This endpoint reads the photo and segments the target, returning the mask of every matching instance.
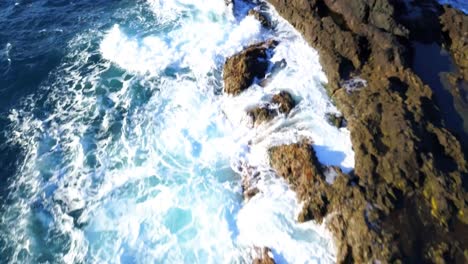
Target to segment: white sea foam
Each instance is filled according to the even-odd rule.
[[[300,224],[295,221],[300,205],[286,183],[272,172],[268,165],[267,149],[275,145],[295,142],[305,137],[312,139],[320,161],[326,164],[339,166],[346,171],[354,167],[354,159],[348,130],[334,128],[325,121],[325,112],[338,112],[328,99],[322,85],[326,80],[319,64],[317,55],[285,21],[275,15],[279,23],[277,31],[269,32],[261,28],[259,22],[250,17],[237,21],[221,0],[199,1],[150,1],[149,6],[156,14],[155,27],[161,23],[173,23],[168,31],[149,34],[133,34],[117,24],[106,32],[88,32],[76,37],[70,44],[70,54],[56,72],[57,80],[43,87],[45,99],[38,95],[26,99],[22,109],[13,110],[9,117],[13,124],[11,144],[19,144],[26,154],[13,184],[11,198],[14,202],[1,218],[2,235],[11,241],[12,262],[34,262],[41,254],[46,259],[66,262],[109,263],[227,263],[243,263],[251,261],[249,251],[253,246],[266,246],[271,248],[278,263],[333,263],[335,252],[327,231],[312,222]],[[255,87],[236,98],[216,94],[220,89],[220,72],[225,59],[247,45],[270,38],[280,39],[273,61],[286,59],[287,65],[265,88]],[[281,116],[257,129],[251,129],[244,125],[245,109],[283,89],[290,91],[299,103],[288,118]],[[247,203],[243,201],[239,175],[234,172],[238,160],[245,160],[260,172],[259,193]],[[35,116],[34,110],[41,107],[49,109],[45,117]],[[90,58],[102,55],[103,59],[90,64]],[[97,38],[103,38],[98,47],[90,45]]]

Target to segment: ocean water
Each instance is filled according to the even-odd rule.
[[[266,152],[269,147],[311,137],[320,162],[350,171],[355,165],[349,130],[336,128],[326,123],[325,114],[338,112],[326,94],[324,85],[327,81],[319,63],[318,56],[289,24],[270,10],[277,27],[268,31],[245,12],[254,5],[238,0],[234,10],[222,0],[145,0],[134,1],[80,0],[5,0],[0,4],[0,263],[250,263],[254,247],[270,247],[277,263],[334,263],[336,252],[329,234],[323,227],[311,222],[299,224],[295,220],[300,207],[294,192],[269,167]],[[271,61],[286,60],[287,66],[264,88],[256,86],[235,98],[222,93],[222,71],[224,60],[247,45],[271,38],[281,41]],[[288,117],[281,116],[257,128],[250,128],[246,110],[265,101],[280,90],[288,90],[299,103]],[[259,174],[257,186],[261,192],[248,202],[243,200],[239,167],[248,167]]]
[[[304,137],[313,138],[320,158],[325,164],[337,165],[348,171],[355,165],[348,130],[331,127],[325,120],[325,113],[337,111],[327,98],[323,85],[326,81],[316,54],[287,23],[277,16],[277,30],[264,30],[253,17],[244,16],[251,5],[238,0],[235,11],[221,0],[199,1],[138,1],[131,3],[115,1],[43,1],[2,3],[3,23],[16,34],[2,36],[4,42],[2,72],[5,78],[3,113],[3,182],[0,227],[0,249],[2,262],[19,263],[250,263],[253,247],[270,247],[279,263],[306,262],[333,263],[335,253],[328,232],[313,223],[297,224],[295,218],[300,207],[293,192],[271,171],[266,155],[267,148],[273,145],[297,141]],[[282,41],[271,61],[286,60],[288,66],[278,74],[266,88],[255,87],[235,99],[222,93],[222,69],[225,59],[247,45],[271,38]],[[289,118],[281,117],[256,129],[249,128],[246,109],[261,103],[280,90],[289,90],[299,103]],[[236,172],[241,165],[256,169],[261,176],[257,186],[262,192],[247,203],[243,200],[240,174]]]

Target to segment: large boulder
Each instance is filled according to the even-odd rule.
[[[278,42],[274,40],[270,40],[252,45],[240,52],[227,59],[224,66],[223,78],[224,80],[224,93],[232,95],[238,95],[253,84],[256,81],[260,81],[264,79],[268,71],[270,64],[270,59],[272,55],[273,49],[277,46]]]

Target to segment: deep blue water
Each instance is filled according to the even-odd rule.
[[[0,69],[1,78],[0,103],[1,110],[5,111],[14,106],[21,97],[35,91],[42,81],[46,80],[50,71],[57,66],[64,55],[66,46],[69,40],[79,32],[92,28],[109,27],[112,23],[110,19],[121,1],[107,1],[103,0],[91,1],[70,1],[64,0],[48,1],[44,0],[36,1],[23,1],[5,0],[0,3],[0,45],[2,49]]]
[[[48,78],[53,78],[50,74],[54,68],[58,66],[66,53],[68,43],[76,34],[93,28],[98,29],[108,28],[113,24],[112,20],[119,20],[112,15],[122,6],[122,1],[114,0],[110,1],[104,0],[81,0],[77,1],[63,0],[5,0],[0,2],[0,120],[0,127],[5,128],[8,124],[6,117],[9,110],[18,106],[22,98],[37,91],[40,86],[48,82]],[[21,154],[18,149],[8,149],[4,144],[0,144],[1,148],[0,159],[0,180],[5,183],[9,175],[13,173],[17,165],[18,158]],[[5,134],[0,132],[1,142],[5,142]],[[2,184],[3,188],[7,184]]]

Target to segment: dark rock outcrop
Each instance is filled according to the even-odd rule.
[[[456,63],[459,68],[464,80],[468,80],[468,16],[464,14],[460,11],[444,5],[444,12],[440,19],[443,26],[443,30],[447,35],[447,40],[449,48]]]
[[[256,126],[264,122],[271,120],[279,114],[288,114],[296,105],[294,100],[290,94],[284,90],[279,93],[274,95],[269,103],[255,108],[248,111],[247,115],[248,114],[252,119],[254,126]]]
[[[252,45],[248,47],[241,52],[234,55],[225,62],[223,75],[224,83],[224,92],[231,95],[238,95],[253,84],[255,80],[260,81],[264,79],[268,71],[270,64],[269,58],[270,59],[274,48],[278,45],[278,41],[272,40]]]
[[[331,187],[325,183],[322,168],[306,143],[273,148],[270,152],[272,166],[284,177],[288,179],[306,204],[301,220],[330,218],[328,225],[335,236],[339,251],[338,261],[342,263],[400,262],[409,263],[438,262],[466,263],[468,259],[468,197],[466,193],[468,178],[468,166],[461,141],[447,128],[432,91],[411,68],[411,41],[416,40],[443,42],[440,24],[434,22],[434,17],[422,16],[410,27],[404,27],[405,21],[397,12],[406,1],[374,0],[307,0],[297,1],[271,0],[277,11],[301,32],[310,45],[318,50],[322,66],[329,79],[328,91],[345,117],[350,131],[355,152],[355,169],[351,177],[339,176]],[[462,70],[467,61],[463,33],[454,31],[460,18],[446,8],[442,23],[451,40],[448,44],[457,64]],[[414,1],[412,8],[417,8],[427,14],[438,14],[443,9],[435,1]],[[366,80],[366,86],[349,92],[344,84],[357,77]],[[438,34],[415,34],[419,27],[432,27]],[[436,7],[435,11],[426,9]]]

